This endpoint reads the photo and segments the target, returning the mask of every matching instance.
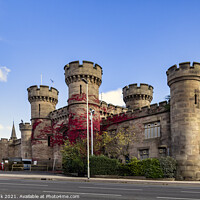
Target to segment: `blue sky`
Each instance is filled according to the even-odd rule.
[[[41,72],[43,77],[43,84],[52,86],[50,79],[54,80],[54,85],[59,91],[59,101],[57,108],[64,107],[67,103],[68,89],[64,79],[64,65],[75,60],[87,60],[95,62],[102,66],[103,70],[103,82],[100,88],[100,92],[103,92],[103,99],[111,102],[114,104],[122,104],[121,95],[121,88],[132,83],[146,83],[154,86],[154,98],[152,103],[163,101],[169,93],[169,89],[167,83],[166,71],[172,65],[187,61],[194,62],[192,61],[200,62],[200,14],[199,9],[200,5],[200,1],[190,0],[186,1],[182,0],[82,0],[0,0],[0,117],[0,137],[10,137],[11,128],[14,119],[17,135],[20,138],[19,125],[21,118],[25,122],[30,122],[30,105],[27,98],[27,88],[32,85],[39,85]]]

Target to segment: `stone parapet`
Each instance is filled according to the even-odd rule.
[[[153,115],[154,115],[165,112],[169,112],[169,105],[167,101],[163,101],[158,104],[153,104],[149,106],[151,107],[146,106],[141,108],[141,109],[130,110],[126,112],[108,116],[107,118],[102,118],[102,125],[106,125],[107,124],[124,122],[124,121],[131,120],[148,116]]]
[[[20,131],[29,130],[33,129],[32,128],[32,125],[31,124],[26,122],[27,123],[20,123],[19,125]]]
[[[168,69],[167,73],[166,71],[167,77],[167,81],[169,86],[175,82],[177,82],[181,80],[196,80],[200,81],[200,63],[196,62],[193,62],[192,66],[190,63],[191,62],[184,62],[179,64],[179,68],[178,69],[177,65],[174,65]]]
[[[68,106],[65,106],[65,107],[55,110],[51,112],[50,111],[49,117],[54,121],[58,121],[63,119],[67,119],[68,117]]]
[[[3,143],[7,143],[8,141],[8,139],[6,138],[1,138],[0,142]]]
[[[89,61],[83,61],[82,65],[81,63],[80,65],[79,61],[73,61],[75,62],[71,62],[64,67],[65,73],[65,80],[67,85],[68,85],[73,82],[82,81],[81,79],[83,78],[92,83],[96,83],[99,87],[101,85],[102,79],[101,81],[102,75],[102,69],[99,65]]]
[[[59,93],[57,89],[53,88],[54,87],[49,88],[49,86],[40,85],[40,87],[36,86],[38,85],[33,85],[35,86],[32,86],[27,89],[28,93],[28,99],[30,103],[37,101],[40,101],[49,102],[55,105],[57,104],[58,100],[58,93]]]
[[[130,109],[134,109],[139,108],[146,106],[149,106],[153,98],[153,88],[152,86],[147,84],[142,83],[138,86],[137,84],[132,84],[123,88],[123,99],[126,104],[126,107]]]
[[[108,116],[117,114],[127,112],[128,110],[127,108],[120,106],[116,106],[112,104],[108,104],[104,101],[101,101],[100,104],[100,113],[101,117],[106,117]]]

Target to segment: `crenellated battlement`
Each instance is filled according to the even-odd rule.
[[[112,104],[108,104],[104,101],[101,101],[100,106],[100,111],[101,117],[106,117],[112,115],[118,114],[120,113],[124,113],[128,111],[128,109],[121,106],[116,106]]]
[[[138,86],[137,84],[130,84],[129,86],[125,86],[123,89],[123,99],[126,104],[126,107],[130,109],[140,108],[144,106],[149,106],[151,101],[152,101],[153,97],[153,88],[152,86],[147,84],[142,83]]]
[[[8,143],[9,140],[6,138],[1,138],[0,141],[0,143]]]
[[[64,106],[66,107],[63,107],[59,109],[55,110],[51,112],[50,113],[49,115],[52,120],[54,121],[58,121],[62,119],[67,119],[68,115],[68,106]]]
[[[110,124],[123,122],[127,120],[130,120],[144,117],[148,117],[148,116],[157,114],[165,112],[169,112],[168,106],[166,105],[169,105],[167,101],[162,101],[164,102],[159,102],[159,104],[153,104],[149,106],[151,107],[146,106],[141,108],[141,109],[130,110],[126,112],[116,114],[112,115],[110,115],[106,118],[102,118],[102,124],[104,125],[108,125]]]
[[[135,84],[131,84],[127,86],[126,85],[123,89],[123,96],[126,97],[124,96],[135,95],[146,94],[147,96],[147,94],[152,96],[153,94],[153,87],[150,85],[142,83],[138,86],[137,83]]]
[[[196,62],[193,62],[192,66],[190,62],[182,62],[184,63],[179,63],[179,67],[176,66],[178,65],[174,65],[167,70],[166,74],[167,74],[168,83],[169,87],[172,83],[182,80],[200,80],[200,63]]]
[[[33,129],[32,128],[32,125],[31,124],[26,122],[27,123],[20,123],[19,125],[20,131],[29,130]]]
[[[81,65],[79,62],[80,61],[75,61],[71,62],[64,67],[65,73],[65,80],[67,85],[68,85],[73,82],[82,81],[81,79],[83,78],[93,83],[95,83],[100,86],[102,81],[102,67],[99,65],[89,61],[83,61]]]
[[[53,88],[54,87],[49,88],[49,86],[42,85],[41,84],[39,88],[37,85],[33,85],[35,86],[32,86],[27,89],[28,93],[28,99],[30,103],[34,102],[35,101],[45,101],[50,102],[55,105],[57,104],[58,100],[58,93],[59,93],[57,89]]]

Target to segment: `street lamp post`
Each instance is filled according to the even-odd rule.
[[[95,111],[96,110],[94,110],[90,108],[91,120],[91,154],[93,157],[93,148],[94,150],[93,145],[93,115]]]
[[[82,78],[82,81],[86,83],[86,94],[87,108],[87,161],[88,171],[87,176],[88,174],[88,180],[90,177],[90,170],[89,155],[89,126],[88,111],[88,81],[86,79]]]

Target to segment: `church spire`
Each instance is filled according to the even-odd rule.
[[[14,120],[13,122],[13,125],[10,139],[15,140],[17,139],[15,128],[14,124]]]

